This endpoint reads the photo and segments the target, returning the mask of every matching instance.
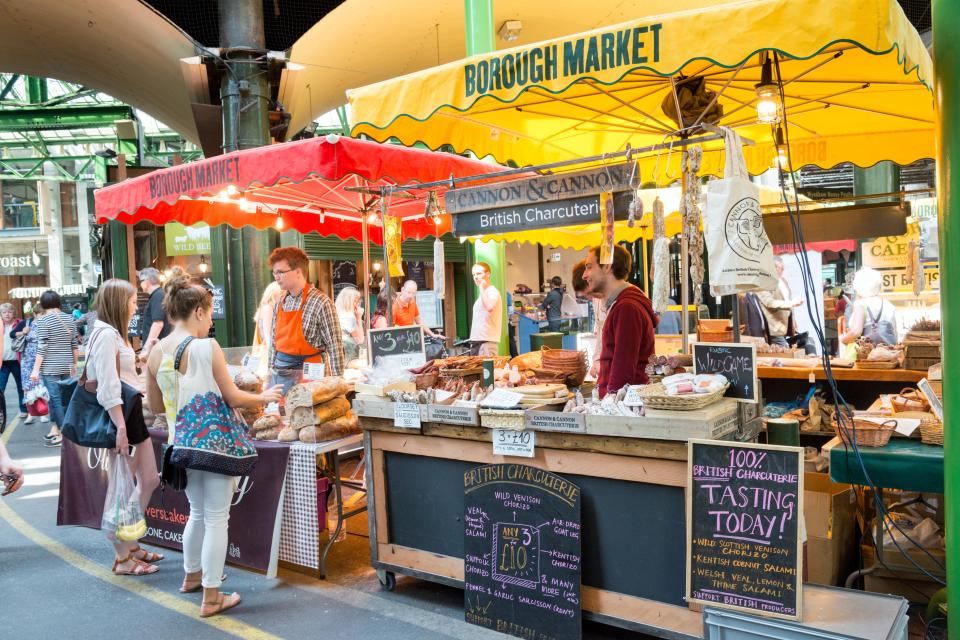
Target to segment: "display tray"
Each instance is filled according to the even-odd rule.
[[[887,370],[900,368],[900,361],[874,361],[858,360],[856,363],[855,368],[860,369],[864,369]]]
[[[387,419],[393,420],[395,416],[395,409],[396,403],[387,398],[378,396],[361,393],[357,393],[352,404],[354,414],[360,417],[367,417]],[[419,405],[421,420],[426,421],[428,417],[428,405]]]
[[[736,431],[738,424],[738,402],[732,399],[723,398],[708,406],[697,410],[673,411],[647,408],[645,416],[636,417],[586,415],[586,433],[592,435],[600,435],[665,440],[677,440],[684,441],[692,438],[717,439]]]
[[[409,392],[413,392],[417,391],[415,383],[407,380],[402,382],[396,382],[385,385],[376,385],[359,382],[355,383],[355,390],[357,394],[363,394],[373,396],[385,397],[389,393],[393,391]]]

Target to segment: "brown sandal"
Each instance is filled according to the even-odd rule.
[[[193,579],[187,577],[195,574],[186,574],[179,590],[182,593],[192,593],[200,590],[202,586],[202,572],[196,572],[197,578]],[[227,578],[226,574],[221,575],[221,582],[225,581]]]
[[[141,555],[136,555],[137,560],[151,564],[155,563],[164,559],[166,557],[159,553],[151,552],[144,549],[138,545],[136,548],[131,549],[131,554],[143,554]]]
[[[212,602],[202,601],[200,612],[200,617],[204,618],[219,614],[228,610],[238,605],[241,600],[240,593],[225,594],[221,592],[217,601]]]
[[[160,569],[154,565],[138,560],[132,553],[123,559],[115,558],[112,571],[116,575],[121,575],[142,576],[152,574],[157,572]],[[133,563],[132,569],[118,569],[119,566],[129,561]]]

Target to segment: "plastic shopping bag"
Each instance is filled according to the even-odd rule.
[[[759,204],[759,188],[751,182],[745,164],[739,135],[724,127],[726,160],[724,178],[708,182],[704,232],[709,263],[709,276],[712,294],[717,296],[755,290],[772,290],[776,288],[778,279],[775,272],[772,246],[765,230]]]
[[[112,482],[107,492],[101,525],[101,529],[106,531],[108,539],[122,541],[136,541],[146,535],[147,529],[143,511],[139,499],[139,494],[126,456],[110,455],[111,468],[108,472],[112,475]]]

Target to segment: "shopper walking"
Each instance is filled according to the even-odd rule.
[[[477,262],[472,269],[473,279],[479,290],[479,295],[474,305],[470,337],[470,341],[475,347],[479,356],[497,356],[499,349],[499,344],[502,333],[503,302],[499,291],[490,283],[491,275],[490,266],[485,262]]]
[[[182,443],[188,436],[186,430],[201,425],[213,427],[224,401],[230,408],[249,408],[280,400],[280,386],[275,386],[260,394],[245,393],[236,387],[228,371],[224,355],[216,340],[207,338],[212,322],[212,294],[206,289],[183,278],[168,281],[163,308],[173,322],[173,329],[151,354],[147,368],[147,396],[150,407],[154,412],[166,411],[174,443]],[[236,606],[241,599],[238,593],[225,594],[220,591],[227,547],[228,522],[232,496],[236,488],[236,477],[188,467],[186,494],[190,504],[190,514],[183,535],[184,578],[180,591],[186,593],[203,589],[200,617],[211,616]],[[215,456],[211,442],[198,438],[190,448]],[[221,438],[217,444],[252,451],[252,444]]]
[[[301,381],[304,363],[324,363],[327,376],[342,376],[344,365],[344,352],[341,329],[335,306],[328,296],[311,286],[307,280],[308,258],[302,250],[294,247],[276,248],[269,257],[269,263],[276,282],[285,293],[276,307],[272,331],[271,352],[268,360],[273,372],[273,384],[283,384],[284,392]]]
[[[25,339],[24,347],[20,354],[21,383],[25,397],[39,384],[31,380],[31,376],[37,353],[38,342],[35,328],[36,320],[42,316],[44,310],[38,304],[32,308],[32,316],[21,320],[17,324],[8,334],[14,341],[24,335]],[[29,415],[24,419],[24,424],[31,424],[35,419],[33,415]],[[40,418],[40,422],[50,422],[47,414]]]
[[[336,297],[336,304],[342,335],[346,363],[359,357],[359,346],[364,343],[363,310],[361,304],[362,294],[354,287],[346,286]]]
[[[60,429],[62,425],[65,408],[62,404],[59,383],[69,377],[75,375],[78,353],[78,343],[77,332],[71,316],[61,310],[61,302],[59,294],[49,289],[40,296],[40,305],[45,311],[43,317],[37,321],[36,326],[38,345],[37,354],[31,374],[31,381],[35,383],[41,379],[48,392],[50,416],[52,421],[50,431],[45,437],[46,445],[54,447],[61,445]]]
[[[126,329],[137,307],[137,291],[127,280],[109,279],[98,290],[93,306],[98,316],[88,339],[85,369],[88,388],[96,387],[97,401],[107,412],[117,431],[116,448],[110,454],[110,464],[117,464],[117,456],[127,456],[129,465],[136,481],[136,494],[142,508],[146,508],[159,481],[153,448],[139,401],[133,409],[124,406],[122,383],[139,390],[140,382],[136,367],[136,356],[128,340]],[[143,550],[138,543],[115,540],[113,544],[115,555],[113,570],[114,574],[140,576],[154,573],[159,569],[154,563],[163,559],[162,555]],[[111,484],[114,480],[114,473],[107,475]],[[113,493],[113,487],[108,485],[108,495]]]
[[[2,343],[2,367],[0,367],[0,391],[5,392],[10,376],[13,376],[17,391],[20,413],[19,418],[27,417],[21,373],[19,354],[13,349],[14,339],[13,331],[19,323],[20,319],[15,319],[13,304],[3,302],[0,306],[0,317],[3,327],[0,336]]]

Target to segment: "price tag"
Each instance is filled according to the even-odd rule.
[[[527,430],[520,431],[514,430],[492,429],[493,451],[493,455],[524,457],[532,458],[534,456],[535,444],[535,432]]]
[[[308,381],[311,380],[318,380],[325,377],[325,365],[322,363],[305,363],[303,371],[303,379]]]
[[[417,429],[421,429],[420,410],[420,405],[416,403],[402,402],[395,404],[394,415],[394,426],[398,428]]]
[[[643,401],[640,395],[640,386],[630,386],[628,389],[623,402],[627,407],[636,407],[643,406]]]
[[[480,404],[485,407],[509,409],[518,406],[523,397],[521,394],[509,391],[503,388],[498,388],[491,392]]]

